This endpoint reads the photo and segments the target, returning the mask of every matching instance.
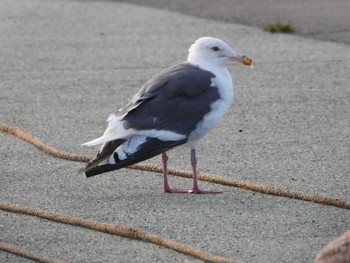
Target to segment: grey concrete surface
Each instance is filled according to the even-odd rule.
[[[278,187],[342,198],[349,201],[350,135],[350,49],[348,45],[320,41],[289,35],[272,35],[255,28],[193,17],[167,11],[114,2],[84,1],[2,0],[0,4],[0,121],[20,127],[54,146],[67,151],[92,155],[96,149],[82,148],[80,144],[98,136],[104,129],[107,115],[122,106],[138,89],[143,82],[162,69],[185,59],[189,45],[198,37],[208,35],[223,39],[237,50],[251,57],[257,66],[253,69],[235,65],[230,67],[235,85],[235,98],[233,106],[218,127],[202,141],[198,150],[199,170],[224,176],[268,184]],[[76,216],[134,227],[174,239],[215,254],[235,258],[243,262],[312,262],[319,250],[326,244],[350,228],[350,211],[342,209],[265,195],[239,189],[203,183],[203,187],[224,190],[222,195],[163,194],[161,187],[161,175],[126,169],[88,179],[75,175],[81,164],[54,158],[15,138],[0,133],[0,200],[21,204]],[[0,240],[71,262],[199,262],[191,257],[154,245],[51,222],[46,220],[0,211]],[[189,169],[189,150],[177,149],[170,153],[170,166]],[[30,262],[25,259],[0,251],[0,262]],[[190,187],[190,180],[172,177],[172,185]],[[150,163],[160,163],[160,158],[153,158]]]
[[[115,0],[119,1],[154,7],[178,12],[189,15],[240,24],[254,26],[261,29],[267,24],[279,22],[289,22],[294,26],[295,34],[318,39],[345,43],[350,44],[350,18],[349,14],[350,10],[350,1],[346,0],[266,0],[262,1],[258,0],[218,0],[214,1],[208,0],[174,0],[170,1],[164,0]]]

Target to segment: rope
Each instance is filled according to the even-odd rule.
[[[66,263],[66,262],[61,260],[55,259],[51,259],[47,257],[39,255],[35,253],[16,246],[14,245],[1,242],[0,243],[0,250],[1,250],[20,256],[28,258],[34,260],[38,262],[47,263]]]
[[[84,156],[72,153],[68,153],[57,149],[54,147],[47,144],[43,142],[39,139],[32,136],[26,133],[26,132],[19,128],[10,126],[4,123],[0,122],[0,131],[7,133],[25,141],[33,145],[37,148],[43,151],[48,154],[49,154],[58,158],[64,159],[72,161],[83,162],[88,162],[91,158],[92,157]]]
[[[198,178],[199,180],[218,184],[240,188],[264,194],[272,195],[276,196],[285,197],[292,199],[300,200],[308,202],[317,203],[323,205],[334,206],[340,208],[346,209],[350,209],[350,202],[339,198],[304,193],[285,189],[281,189],[268,185],[255,183],[243,180],[239,180],[230,178],[227,178],[213,174],[207,173],[198,173]],[[162,168],[161,166],[146,164],[138,164],[131,166],[128,168],[149,171],[160,173],[162,173]],[[192,178],[192,173],[189,171],[172,168],[168,168],[168,173],[172,175],[187,178]]]
[[[182,253],[187,254],[207,262],[239,263],[236,260],[213,255],[179,242],[164,238],[164,237],[157,235],[133,228],[122,226],[123,225],[112,224],[86,219],[82,219],[77,217],[51,212],[36,208],[28,207],[16,204],[0,201],[0,209],[5,211],[24,214],[39,217],[57,222],[86,228],[115,235],[148,242],[168,248]],[[17,251],[11,251],[7,250],[10,246],[0,242],[0,249],[2,249],[14,253]],[[38,257],[34,258],[30,257],[41,262],[63,262],[61,261],[40,261]],[[23,252],[23,248],[18,250]],[[30,256],[34,253],[29,252]]]
[[[277,196],[325,205],[346,209],[350,209],[350,202],[339,198],[310,194],[284,189],[280,189],[269,185],[253,183],[247,181],[228,178],[208,173],[198,173],[198,179],[204,181],[229,186],[236,187],[265,194]],[[0,122],[0,131],[13,135],[32,144],[36,147],[48,154],[60,158],[72,161],[87,162],[91,159],[91,157],[79,155],[77,154],[64,152],[57,149],[28,134],[21,129],[16,127],[12,127],[4,123]],[[129,166],[129,168],[134,169],[162,173],[162,167],[160,166],[141,163]],[[172,175],[187,178],[191,178],[193,174],[189,171],[172,168],[168,168],[168,173]]]

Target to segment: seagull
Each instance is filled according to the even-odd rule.
[[[81,169],[78,173],[85,173],[86,177],[91,177],[103,173],[119,169],[161,155],[163,167],[163,191],[169,193],[180,193],[211,194],[221,193],[221,191],[203,190],[198,187],[196,149],[196,145],[201,138],[210,132],[223,116],[233,101],[233,85],[231,76],[226,66],[234,61],[247,66],[253,66],[252,60],[245,56],[238,54],[223,41],[219,39],[210,37],[201,37],[190,46],[187,61],[173,66],[161,72],[146,82],[132,98],[127,105],[109,116],[107,120],[108,126],[102,136],[83,144],[85,146],[102,145],[96,156]],[[190,148],[193,177],[193,185],[191,190],[176,189],[169,187],[167,169],[167,151],[184,144]]]

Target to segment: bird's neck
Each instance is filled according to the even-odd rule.
[[[189,56],[187,60],[187,62],[204,70],[214,72],[212,71],[216,71],[227,70],[226,65],[219,65],[215,63],[207,62],[209,61],[199,59],[195,57],[191,57]]]

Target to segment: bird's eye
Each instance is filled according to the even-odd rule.
[[[211,48],[213,49],[212,50],[216,52],[220,50],[219,47],[215,46]]]

